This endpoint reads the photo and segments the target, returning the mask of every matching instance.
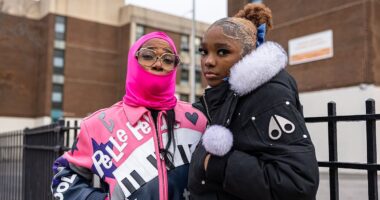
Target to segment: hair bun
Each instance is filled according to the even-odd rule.
[[[273,25],[272,24],[272,15],[271,11],[268,7],[261,3],[250,3],[246,5],[245,4],[244,8],[239,11],[234,17],[242,18],[246,19],[250,21],[257,27],[264,23],[266,24],[268,29],[271,29]]]

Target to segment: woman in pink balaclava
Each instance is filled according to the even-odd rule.
[[[152,32],[142,37],[132,45],[129,52],[126,85],[126,93],[123,99],[112,106],[98,111],[83,120],[81,124],[81,131],[71,150],[56,160],[53,167],[55,174],[51,187],[54,197],[61,199],[124,199],[154,199],[167,200],[188,199],[187,181],[189,164],[192,152],[190,149],[196,145],[205,129],[207,121],[204,115],[189,104],[176,99],[175,92],[176,69],[180,61],[173,40],[162,32]],[[93,187],[91,183],[94,174],[100,177],[100,188]]]

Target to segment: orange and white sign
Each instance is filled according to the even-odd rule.
[[[321,32],[289,40],[288,44],[289,50],[289,64],[292,65],[300,64],[333,57],[333,35],[332,30],[327,30],[322,32]]]

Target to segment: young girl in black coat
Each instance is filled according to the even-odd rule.
[[[205,34],[200,48],[202,71],[210,87],[205,92],[198,106],[207,116],[210,124],[192,157],[189,175],[189,188],[193,199],[205,199],[209,200],[218,199],[272,200],[311,200],[315,199],[319,181],[318,165],[315,154],[315,150],[303,118],[295,80],[284,70],[287,63],[287,55],[279,44],[272,42],[265,42],[265,35],[272,26],[270,9],[262,4],[249,4],[234,17],[220,19],[211,25]]]

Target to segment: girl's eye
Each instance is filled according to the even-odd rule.
[[[153,60],[154,58],[154,56],[146,54],[144,54],[140,56],[145,60]]]
[[[217,54],[220,56],[224,56],[230,53],[230,51],[225,49],[221,49],[217,51]]]
[[[203,48],[199,48],[198,51],[202,56],[207,54],[207,53]]]
[[[174,59],[170,58],[164,58],[162,59],[165,64],[169,64],[170,65],[174,63]]]

